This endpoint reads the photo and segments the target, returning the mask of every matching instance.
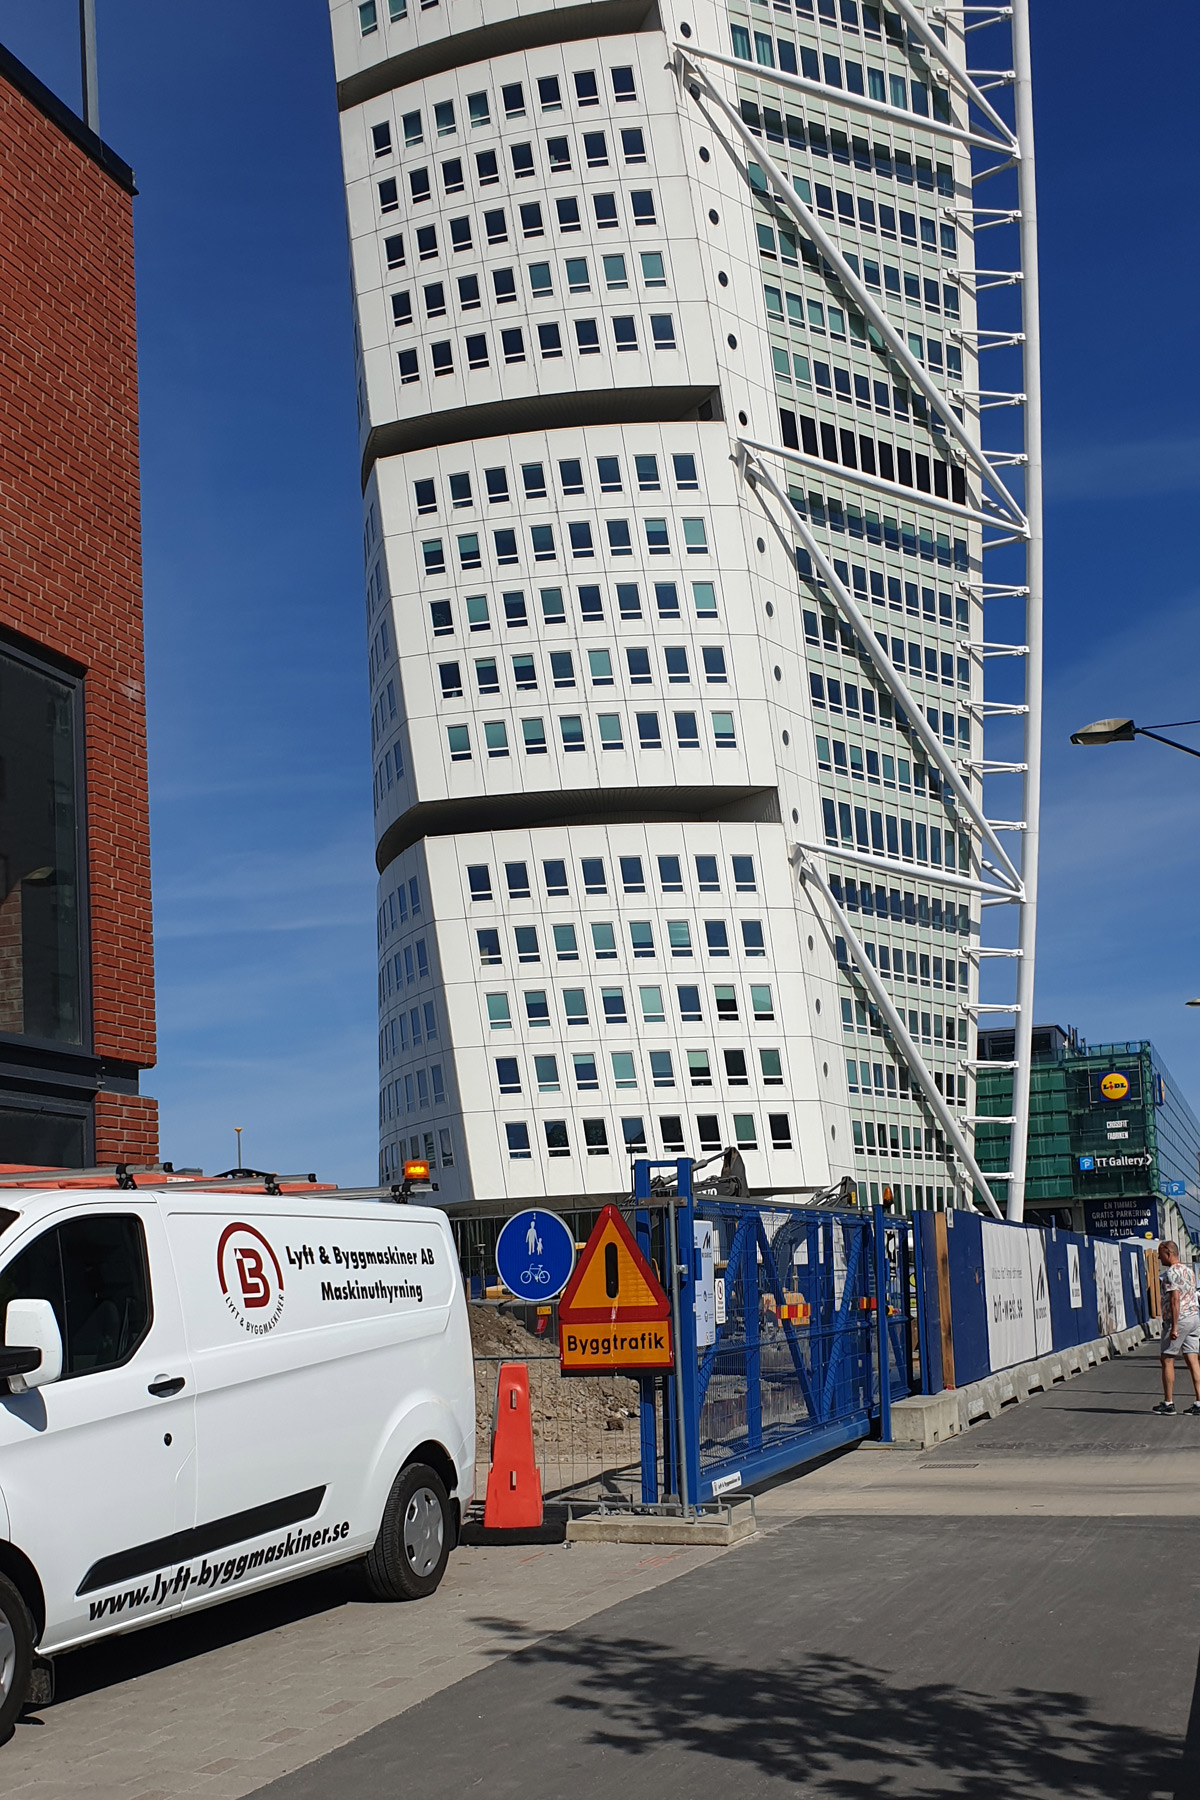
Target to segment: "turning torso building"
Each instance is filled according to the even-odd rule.
[[[442,1202],[594,1204],[629,1193],[629,1154],[702,1157],[736,1145],[755,1192],[804,1195],[851,1175],[864,1202],[890,1188],[898,1207],[963,1204],[971,1189],[981,898],[1029,897],[982,810],[984,536],[1010,505],[981,460],[969,107],[939,59],[966,68],[963,8],[839,0],[593,0],[331,0],[353,278],[378,874],[380,1179],[428,1156]]]

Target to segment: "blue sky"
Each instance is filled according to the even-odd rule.
[[[161,1064],[145,1082],[161,1103],[163,1155],[212,1170],[230,1166],[238,1124],[249,1163],[350,1181],[374,1179],[376,1132],[374,887],[359,518],[345,235],[325,0],[209,0],[199,6],[99,0],[101,132],[137,170],[146,604]],[[1046,762],[1038,1018],[1076,1025],[1091,1041],[1151,1036],[1200,1112],[1200,1013],[1182,1007],[1200,988],[1196,927],[1200,764],[1147,742],[1088,752],[1067,746],[1070,729],[1102,715],[1130,715],[1145,723],[1200,716],[1200,578],[1194,546],[1200,462],[1193,296],[1198,292],[1194,70],[1200,63],[1200,12],[1192,6],[1138,10],[1135,43],[1128,0],[1034,0],[1048,481]],[[0,0],[0,40],[74,105],[78,97],[76,0]]]

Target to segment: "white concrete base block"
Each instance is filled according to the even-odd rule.
[[[1126,1354],[1149,1336],[1156,1336],[1158,1321],[1151,1321],[1149,1327],[1137,1326],[1056,1352],[955,1389],[943,1389],[938,1394],[913,1396],[891,1405],[892,1447],[904,1449],[927,1449],[960,1433],[980,1419],[996,1417],[1004,1406],[1018,1403],[1112,1357]]]

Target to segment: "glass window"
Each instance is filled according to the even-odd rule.
[[[673,957],[690,958],[692,954],[692,946],[689,921],[685,920],[667,921],[668,941]]]
[[[605,1156],[609,1154],[606,1123],[602,1117],[597,1119],[585,1119],[583,1122],[585,1141],[588,1156]]]
[[[67,1378],[118,1366],[129,1360],[148,1331],[153,1313],[142,1223],[134,1216],[101,1214],[69,1221],[37,1238],[0,1275],[0,1332],[4,1325],[9,1301],[21,1298],[46,1299],[53,1306],[63,1345],[63,1377]]]
[[[540,1093],[560,1092],[557,1060],[554,1055],[539,1055],[534,1058],[535,1076]]]
[[[568,894],[568,886],[565,861],[553,859],[543,861],[543,873],[547,894],[551,896]]]
[[[611,1024],[627,1022],[626,1010],[623,989],[615,987],[602,987],[601,993],[605,1022]]]
[[[709,1053],[703,1050],[690,1050],[686,1052],[690,1083],[695,1087],[712,1085],[712,1080]]]
[[[0,649],[0,938],[3,943],[0,983],[0,1034],[72,1044],[83,1043],[83,994],[80,947],[83,924],[78,868],[77,688],[75,684]]]
[[[585,990],[579,989],[563,989],[562,994],[564,1013],[568,1025],[588,1025],[588,1015]]]
[[[573,924],[558,924],[553,927],[553,936],[557,961],[564,962],[577,961],[579,957],[575,928]]]
[[[598,960],[615,960],[617,955],[614,926],[609,922],[592,922],[591,931],[594,954]]]
[[[733,1119],[735,1140],[739,1149],[757,1149],[757,1141],[754,1116],[734,1114]]]
[[[639,999],[643,1021],[647,1023],[662,1023],[665,1018],[661,987],[656,986],[641,986],[639,990]]]
[[[707,920],[705,924],[706,946],[711,957],[725,957],[729,955],[728,934],[726,922],[719,920]]]
[[[629,931],[631,948],[635,958],[648,958],[654,956],[654,945],[651,921],[629,921]]]
[[[504,993],[493,993],[486,996],[487,1013],[491,1030],[508,1030],[512,1029],[508,995]]]
[[[573,1057],[573,1070],[576,1087],[581,1091],[591,1091],[597,1089],[599,1085],[596,1061],[593,1053],[576,1053]]]
[[[632,1052],[610,1052],[615,1087],[619,1089],[631,1089],[637,1086],[634,1058]]]
[[[504,1125],[509,1156],[511,1160],[530,1160],[531,1155],[528,1125],[523,1122],[509,1122]]]
[[[514,1058],[496,1058],[495,1063],[498,1087],[501,1094],[520,1093],[521,1088],[518,1059]]]
[[[548,1158],[560,1158],[570,1156],[570,1151],[567,1122],[563,1120],[545,1120],[544,1129]]]
[[[548,1027],[550,1022],[547,997],[545,990],[527,990],[524,995],[527,1023],[530,1028]]]
[[[664,893],[682,892],[681,859],[677,856],[658,856],[657,861],[660,887]]]
[[[716,856],[706,855],[695,855],[694,860],[699,891],[704,892],[717,892],[720,887],[718,863]]]
[[[621,291],[629,288],[624,255],[612,254],[603,256],[603,268],[606,288],[611,291]]]
[[[498,929],[489,928],[476,931],[480,965],[484,966],[501,964],[502,956]]]

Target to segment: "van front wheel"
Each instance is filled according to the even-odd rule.
[[[391,1490],[375,1545],[364,1560],[368,1585],[379,1598],[408,1600],[425,1597],[436,1591],[446,1567],[452,1535],[451,1505],[442,1478],[428,1465],[411,1464],[402,1469]]]
[[[0,1744],[9,1737],[27,1698],[32,1670],[34,1649],[32,1620],[20,1592],[6,1577],[0,1574]]]

